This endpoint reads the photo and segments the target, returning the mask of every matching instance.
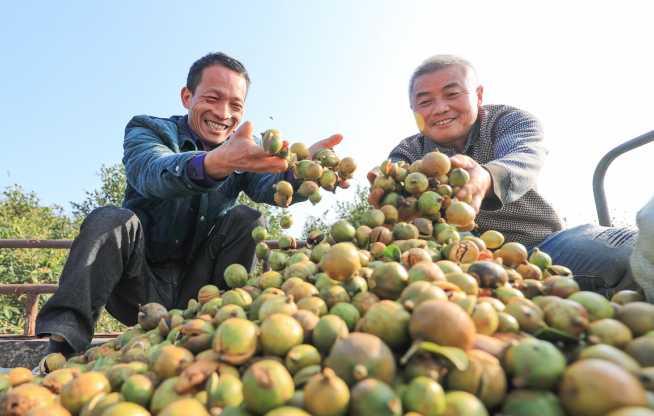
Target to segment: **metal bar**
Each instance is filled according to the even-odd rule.
[[[609,166],[616,158],[624,153],[654,141],[654,130],[649,132],[628,141],[612,149],[601,159],[596,168],[593,177],[593,189],[595,202],[599,224],[605,226],[611,226],[612,224],[609,213],[604,186],[604,177]]]
[[[59,285],[55,284],[0,284],[0,294],[7,295],[35,294],[39,294],[54,293]]]
[[[64,249],[68,249],[72,246],[73,240],[28,240],[6,239],[0,239],[0,248],[12,248],[16,249],[31,248],[43,248]]]
[[[35,329],[36,323],[36,319],[38,312],[38,302],[39,294],[28,294],[24,302],[25,312],[25,320],[24,335],[29,336],[33,336],[36,334]]]

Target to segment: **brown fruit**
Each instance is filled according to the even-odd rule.
[[[587,359],[576,362],[566,369],[559,390],[560,399],[566,411],[571,415],[586,416],[598,416],[605,415],[611,411],[626,406],[646,406],[647,402],[645,391],[636,377],[618,366],[608,361],[596,359]]]
[[[443,346],[451,346],[461,348],[465,350],[472,348],[476,332],[475,326],[470,316],[463,311],[460,307],[448,301],[436,300],[429,300],[419,305],[414,311],[411,317],[409,328],[412,338],[421,340],[430,341]]]
[[[344,281],[361,268],[361,264],[358,251],[354,244],[347,242],[342,242],[334,245],[325,253],[321,261],[321,268],[328,274],[330,278],[340,281]]]

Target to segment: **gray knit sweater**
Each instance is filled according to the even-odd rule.
[[[477,121],[469,134],[463,153],[471,157],[486,168],[492,176],[494,195],[485,199],[476,220],[481,232],[492,229],[502,232],[508,241],[518,241],[531,248],[544,240],[550,234],[563,228],[561,222],[553,207],[536,191],[536,182],[547,152],[543,145],[543,132],[539,121],[532,115],[519,109],[503,105],[484,105],[480,111]],[[390,154],[389,158],[394,161],[403,160],[410,163],[423,157],[426,153],[437,150],[452,155],[456,153],[453,149],[442,146],[420,134],[405,138]]]

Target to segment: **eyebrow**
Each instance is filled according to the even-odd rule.
[[[444,90],[457,87],[460,88],[464,87],[457,81],[454,81],[444,86],[443,89]]]

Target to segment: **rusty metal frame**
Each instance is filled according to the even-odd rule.
[[[53,293],[58,289],[58,284],[29,284],[19,283],[17,284],[0,284],[0,295],[18,296],[22,295],[26,295],[22,302],[25,309],[25,319],[24,336],[31,337],[35,337],[35,327],[36,317],[38,313],[38,300],[40,295]],[[0,249],[71,249],[74,240],[36,240],[0,239]],[[279,247],[277,240],[265,240],[271,249],[275,249]],[[297,241],[298,248],[304,247],[307,243],[304,241]],[[267,268],[267,261],[264,261],[264,268]]]

